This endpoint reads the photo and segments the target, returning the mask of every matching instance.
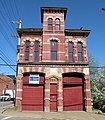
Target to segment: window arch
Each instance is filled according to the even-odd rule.
[[[53,19],[52,18],[48,18],[48,30],[53,30]]]
[[[68,56],[69,62],[73,62],[73,42],[68,42]]]
[[[78,62],[82,62],[83,61],[83,57],[82,46],[83,46],[81,42],[79,42],[77,43],[78,55]]]
[[[30,45],[30,41],[28,39],[25,43],[25,61],[29,61],[29,55]]]
[[[60,20],[61,19],[57,18],[56,17],[55,24],[56,31],[59,31],[60,29]]]
[[[40,46],[40,42],[39,41],[35,41],[34,44],[34,61],[37,62],[39,61],[39,54]]]
[[[58,44],[57,40],[51,40],[51,60],[57,60],[57,44]]]

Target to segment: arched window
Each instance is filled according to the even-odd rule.
[[[72,42],[68,42],[68,56],[69,62],[73,62],[73,43]]]
[[[77,43],[78,55],[78,62],[82,62],[83,60],[82,47],[82,43],[80,42]]]
[[[39,41],[35,41],[34,44],[34,61],[37,62],[39,61],[39,49],[40,45],[39,47],[40,43]]]
[[[30,41],[27,40],[25,43],[25,61],[29,61],[29,53],[30,45]]]
[[[57,60],[57,41],[55,40],[51,40],[51,60]]]
[[[48,18],[48,30],[53,30],[53,22],[52,18]]]
[[[58,18],[56,18],[55,23],[56,31],[59,31],[60,29],[60,19]]]

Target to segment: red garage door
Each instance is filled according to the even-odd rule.
[[[76,74],[72,76],[70,75],[69,77],[69,74],[66,78],[66,75],[63,79],[63,107],[64,111],[71,111],[69,110],[73,111],[71,110],[79,111],[83,111],[84,107],[84,95],[83,90],[84,92],[83,87],[83,80],[81,76],[76,76]]]
[[[64,86],[63,91],[63,97],[64,95],[63,102],[64,109],[65,111],[74,110],[83,110],[83,99],[82,90],[82,86]]]
[[[26,85],[28,86],[23,86],[23,90],[22,103],[22,110],[26,110],[37,111],[43,111],[43,86],[42,85],[30,86]]]

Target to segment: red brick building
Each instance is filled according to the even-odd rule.
[[[70,111],[74,110],[81,111],[85,111],[83,110],[90,111],[91,109],[91,93],[90,89],[89,70],[86,42],[86,38],[89,34],[91,30],[75,29],[65,29],[65,22],[66,18],[67,8],[49,7],[41,7],[41,21],[43,25],[43,28],[26,28],[18,29],[18,33],[20,37],[20,41],[18,58],[17,85],[16,105],[20,110],[43,111],[47,112],[52,111]]]
[[[11,75],[9,76],[2,74],[0,74],[0,95],[4,93],[4,91],[9,90],[13,90],[15,87],[14,83],[15,77]]]

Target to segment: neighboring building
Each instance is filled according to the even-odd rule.
[[[11,75],[7,76],[9,75],[0,74],[0,96],[2,94],[7,90],[13,90],[15,87],[14,83],[15,77],[16,76]]]
[[[89,67],[88,62],[86,42],[86,38],[89,34],[91,30],[75,29],[65,29],[64,26],[67,12],[67,8],[51,7],[41,7],[41,21],[43,25],[43,28],[26,28],[18,29],[18,33],[20,37],[20,41],[18,57],[18,61],[17,68],[18,68],[17,75],[17,86],[16,105],[20,110],[43,111],[47,112],[52,111],[73,111],[71,110],[80,111],[85,111],[83,110],[90,111],[91,109],[91,96],[89,74]]]

